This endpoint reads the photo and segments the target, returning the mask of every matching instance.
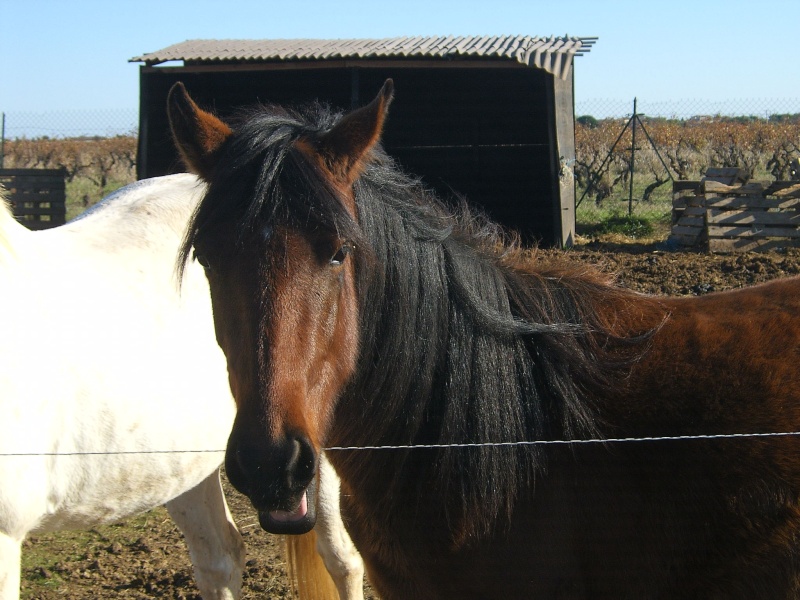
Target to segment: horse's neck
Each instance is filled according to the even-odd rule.
[[[545,264],[520,256],[495,261],[491,255],[465,248],[462,257],[473,256],[482,266],[478,283],[467,281],[477,297],[491,300],[482,308],[464,309],[464,300],[444,291],[437,295],[432,290],[436,285],[422,285],[411,294],[415,300],[405,310],[392,312],[392,294],[384,293],[386,312],[376,309],[381,303],[372,298],[364,303],[368,309],[363,322],[383,323],[382,327],[369,326],[364,330],[366,343],[362,363],[369,366],[359,372],[351,399],[354,404],[340,411],[349,418],[340,420],[336,432],[337,442],[376,443],[375,434],[384,436],[377,443],[401,444],[421,435],[427,444],[440,442],[435,431],[438,421],[430,418],[430,412],[441,409],[430,404],[441,396],[456,393],[453,403],[465,396],[508,395],[515,388],[521,403],[552,403],[562,414],[549,410],[542,412],[549,435],[561,435],[560,429],[571,431],[570,435],[595,435],[587,395],[601,394],[617,378],[625,378],[631,365],[648,352],[648,333],[657,330],[669,312],[660,300],[610,285],[610,277],[564,260]],[[509,344],[506,324],[513,324],[513,319],[544,326],[552,325],[555,330],[535,335],[536,358],[530,357],[531,348]],[[506,368],[514,361],[535,373],[531,381],[522,381],[520,371]],[[356,424],[365,409],[375,418],[374,425],[366,430]],[[457,373],[458,366],[480,373],[487,368],[496,375],[471,378],[467,372]],[[403,415],[403,419],[386,419],[381,416],[392,412]],[[456,382],[467,376],[464,385],[444,384],[447,379]],[[488,367],[481,357],[496,361],[496,368]],[[487,274],[491,268],[496,271],[493,286]],[[498,301],[504,284],[507,297]],[[442,285],[452,285],[453,277],[447,277]],[[455,356],[455,348],[462,348],[464,356]],[[532,429],[519,435],[538,435]],[[448,323],[459,323],[455,331]],[[446,361],[438,361],[444,355],[451,357]],[[482,350],[476,354],[476,343]]]

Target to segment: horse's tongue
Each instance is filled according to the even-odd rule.
[[[304,493],[298,508],[293,511],[288,511],[278,510],[269,512],[269,515],[272,520],[278,522],[291,522],[298,521],[304,518],[308,511],[308,507],[307,494]]]

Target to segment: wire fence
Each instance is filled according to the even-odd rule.
[[[785,437],[800,437],[800,431],[780,431],[776,432],[761,432],[659,436],[594,438],[550,439],[472,443],[412,444],[404,445],[335,446],[321,448],[326,452],[351,451],[401,450],[462,449],[531,446],[562,446],[601,445],[658,442],[674,442],[724,440],[746,440]],[[182,454],[225,454],[225,449],[168,449],[160,450],[81,451],[65,452],[10,452],[0,451],[0,458],[70,457]]]
[[[600,231],[608,223],[623,216],[668,225],[671,209],[671,181],[700,178],[708,167],[744,167],[754,179],[787,180],[791,161],[800,155],[800,98],[755,98],[718,101],[691,99],[665,101],[642,99],[629,100],[593,98],[576,102],[576,160],[573,166],[577,187],[577,219],[580,232]],[[136,109],[88,111],[16,112],[4,113],[0,133],[0,168],[66,168],[68,178],[67,205],[69,218],[118,186],[135,179],[138,114]],[[638,221],[633,219],[629,225],[636,229]]]
[[[46,137],[51,138],[86,137],[103,137],[138,134],[138,110],[134,108],[122,109],[76,110],[37,112],[18,111],[0,112],[5,115],[5,139]],[[749,117],[768,119],[775,115],[788,115],[800,113],[800,98],[751,98],[719,101],[698,99],[658,100],[638,99],[638,109],[644,116],[671,119],[689,119],[706,116]],[[633,100],[600,98],[592,98],[575,102],[575,117],[588,115],[598,119],[620,119],[631,117]]]
[[[5,115],[5,139],[47,137],[51,138],[138,135],[138,110],[134,108],[122,109],[76,110],[37,112],[18,111],[0,112]],[[660,100],[637,99],[638,109],[644,116],[671,119],[689,119],[706,116],[749,117],[768,119],[775,115],[787,115],[800,113],[800,98],[751,98],[719,101],[698,99]],[[575,102],[575,116],[590,115],[597,119],[618,119],[631,117],[633,99],[591,98]]]
[[[776,115],[800,114],[800,98],[745,98],[726,100],[712,100],[692,98],[669,100],[649,100],[645,98],[637,98],[638,111],[646,117],[685,120],[700,117],[722,116],[727,117],[752,117],[766,119]],[[575,102],[575,116],[590,115],[598,119],[617,119],[630,117],[632,113],[633,99],[615,99],[592,98]]]
[[[5,118],[4,137],[8,140],[22,138],[43,138],[111,137],[121,135],[138,136],[138,109],[132,109],[74,110],[39,112],[4,112]]]

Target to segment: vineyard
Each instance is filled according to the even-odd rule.
[[[641,129],[637,131],[634,170],[631,166],[633,132],[624,119],[609,119],[598,121],[590,117],[578,117],[576,124],[576,152],[575,175],[577,183],[577,222],[586,226],[616,215],[632,213],[668,227],[671,209],[672,180],[699,180],[710,167],[737,167],[745,169],[750,178],[765,180],[789,180],[790,162],[800,154],[800,114],[786,115],[773,115],[768,118],[746,117],[697,117],[683,120],[657,119],[643,119]],[[631,194],[631,172],[634,178]]]
[[[632,127],[626,127],[626,119],[597,120],[589,116],[578,117],[575,130],[576,158],[574,169],[577,185],[578,223],[588,227],[610,216],[632,213],[653,221],[668,221],[671,205],[671,178],[682,180],[699,179],[709,167],[744,167],[752,178],[784,180],[789,178],[789,162],[800,154],[800,113],[767,117],[697,117],[686,119],[646,118],[637,132],[632,193],[631,188]],[[135,179],[137,139],[131,135],[113,137],[12,139],[5,142],[5,168],[65,168],[67,181],[67,217],[73,217],[111,191]]]

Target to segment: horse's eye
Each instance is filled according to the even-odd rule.
[[[195,250],[193,253],[193,259],[197,261],[206,271],[210,270],[210,263],[205,255],[199,253]]]
[[[333,266],[338,266],[343,264],[347,256],[353,251],[355,247],[351,244],[347,243],[347,244],[342,245],[330,260],[330,264]]]

